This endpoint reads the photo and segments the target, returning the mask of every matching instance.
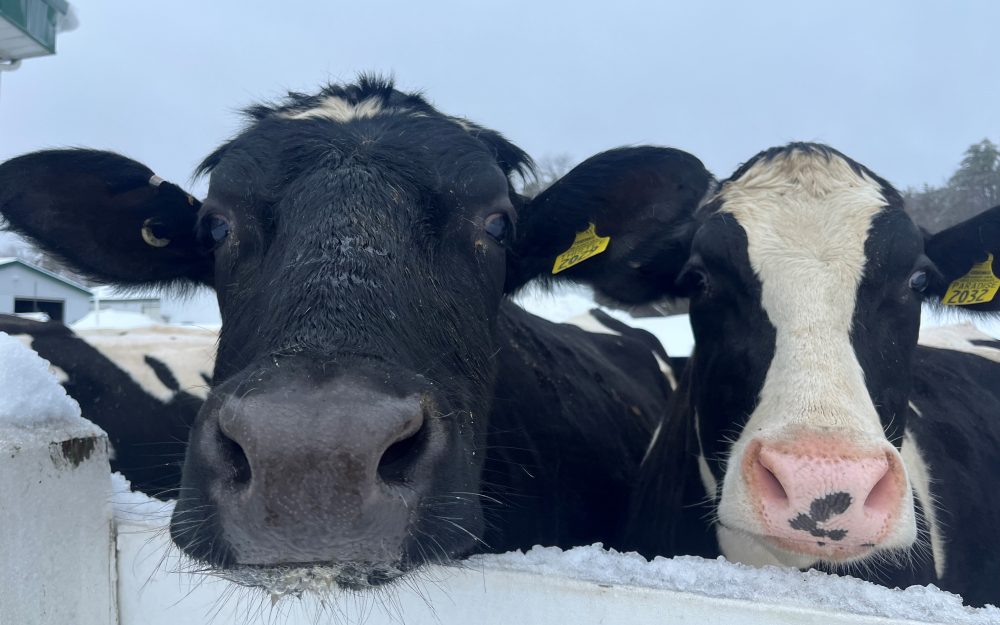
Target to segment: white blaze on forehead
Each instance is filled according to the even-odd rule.
[[[308,109],[300,110],[285,111],[278,114],[281,118],[294,119],[327,118],[334,121],[343,122],[364,118],[371,118],[383,112],[381,98],[368,98],[355,103],[339,96],[330,95],[323,98],[318,105]]]
[[[798,424],[815,427],[844,426],[882,436],[882,428],[864,382],[863,373],[851,343],[850,334],[857,289],[865,269],[865,243],[872,220],[887,205],[879,183],[857,171],[840,156],[795,150],[754,164],[741,178],[725,184],[719,196],[723,199],[722,210],[734,216],[747,234],[749,260],[762,285],[762,306],[776,330],[775,351],[757,407],[744,431]]]

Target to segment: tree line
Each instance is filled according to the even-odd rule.
[[[1000,148],[987,138],[968,147],[957,169],[950,177],[944,186],[936,187],[925,184],[921,189],[908,188],[903,195],[907,210],[918,225],[932,232],[936,232],[969,218],[989,208],[1000,205]]]

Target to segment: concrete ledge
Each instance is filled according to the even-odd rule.
[[[86,421],[71,425],[19,427],[0,427],[0,624],[31,623],[89,625],[117,623],[112,513],[108,502],[109,484],[108,442],[106,437]]]
[[[813,606],[789,605],[777,592],[773,597],[762,591],[755,599],[734,599],[627,583],[604,583],[580,578],[572,571],[557,575],[529,563],[512,563],[510,555],[475,558],[466,568],[430,567],[401,585],[371,595],[344,594],[322,601],[314,597],[286,597],[276,602],[260,591],[237,587],[219,579],[185,571],[191,566],[178,556],[162,526],[152,523],[119,522],[118,534],[121,625],[157,625],[227,623],[279,623],[290,625],[325,623],[379,625],[428,625],[591,624],[626,623],[630,625],[678,623],[736,625],[814,624],[819,625],[915,625],[919,623],[991,623],[996,614],[941,605],[938,618],[933,612],[918,620],[844,612],[834,587],[826,603]],[[733,569],[734,592],[740,582],[740,570],[728,563],[696,559],[706,568]],[[907,601],[907,593],[877,587],[873,592]],[[822,580],[808,578],[805,583],[822,589]],[[775,570],[781,574],[802,575],[796,571]]]

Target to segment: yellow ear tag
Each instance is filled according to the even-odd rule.
[[[551,274],[556,274],[584,261],[605,251],[610,241],[610,237],[601,237],[596,234],[596,225],[591,222],[586,230],[578,233],[568,250],[557,256]]]
[[[952,282],[942,299],[942,303],[946,305],[967,305],[985,303],[992,301],[1000,288],[1000,280],[993,274],[992,265],[994,258],[990,253],[986,260],[973,266],[968,273]]]

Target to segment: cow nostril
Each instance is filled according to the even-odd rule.
[[[409,433],[388,447],[381,457],[377,469],[378,476],[385,482],[398,483],[406,481],[411,468],[423,445],[425,428],[420,428],[415,432]]]
[[[787,493],[777,476],[757,458],[755,465],[756,480],[760,494],[765,499],[777,503],[788,503],[788,497]]]
[[[891,510],[898,497],[897,489],[894,488],[895,482],[893,473],[890,469],[891,463],[887,465],[885,472],[876,483],[865,500],[864,505],[865,510],[886,511]]]
[[[218,431],[218,441],[222,457],[227,466],[232,473],[231,478],[233,482],[238,485],[246,485],[250,482],[252,475],[250,464],[244,449],[234,440],[225,435],[222,431]]]

